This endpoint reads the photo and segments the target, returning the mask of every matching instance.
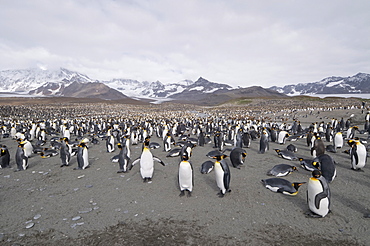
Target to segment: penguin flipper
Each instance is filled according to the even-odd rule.
[[[166,165],[162,160],[157,157],[153,156],[153,160],[154,160],[160,163],[161,165],[166,166]]]
[[[353,154],[353,156],[355,159],[355,165],[357,165],[359,161],[359,159],[357,151]]]
[[[140,157],[138,158],[132,162],[130,167],[129,170],[131,170],[135,164],[136,164],[140,161]]]
[[[315,196],[315,206],[318,210],[319,209],[320,203],[320,201],[328,196],[329,195],[325,192],[322,192],[318,194]]]

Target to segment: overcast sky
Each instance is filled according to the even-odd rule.
[[[311,0],[307,1],[279,0],[250,1],[246,0],[126,0],[0,0],[0,70],[41,67],[51,69],[62,67],[83,73],[94,79],[105,80],[120,78],[154,81],[158,80],[164,83],[175,82],[185,79],[196,80],[200,77],[215,82],[245,87],[256,85],[266,87],[304,82],[314,82],[330,76],[352,76],[359,72],[370,73],[370,0]]]

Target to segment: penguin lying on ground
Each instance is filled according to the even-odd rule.
[[[290,181],[280,178],[271,178],[269,179],[265,179],[261,180],[261,181],[266,188],[274,192],[282,193],[288,195],[294,196],[295,195],[298,193],[298,190],[301,185],[307,183],[305,182],[297,182],[291,183]]]
[[[276,165],[271,169],[267,172],[267,175],[271,176],[282,177],[287,175],[298,169],[294,166],[286,164],[279,164],[277,165]]]

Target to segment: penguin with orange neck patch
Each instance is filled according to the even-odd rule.
[[[315,170],[312,172],[312,176],[309,180],[307,190],[307,200],[311,214],[308,216],[315,217],[325,217],[330,211],[330,191],[328,183],[326,179],[321,174],[320,170]]]
[[[130,171],[134,165],[140,162],[140,173],[142,177],[144,182],[151,182],[153,176],[154,170],[154,160],[157,161],[165,167],[165,163],[157,157],[153,156],[153,155],[150,150],[149,146],[150,142],[150,138],[148,137],[144,140],[143,145],[143,147],[142,151],[141,156],[134,161],[133,161],[131,166]]]
[[[217,195],[222,198],[226,193],[227,192],[232,192],[229,188],[231,178],[230,174],[230,170],[228,165],[225,160],[226,156],[227,158],[228,156],[221,153],[218,154],[213,156],[212,158],[216,159],[216,160],[214,164],[214,169],[216,178],[216,182],[218,187],[221,191]]]

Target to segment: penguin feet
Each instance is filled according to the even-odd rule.
[[[15,172],[22,171],[24,169],[17,169],[15,170],[13,171]]]
[[[181,197],[185,195],[185,191],[183,190],[182,190],[179,195]]]
[[[126,171],[122,170],[118,170],[120,171],[117,171],[117,173],[124,173]]]
[[[143,179],[144,184],[145,183],[151,183],[152,182],[152,178],[147,178],[149,177]]]
[[[311,211],[309,211],[306,213],[306,217],[317,218],[323,218],[323,216],[317,214]]]
[[[82,170],[82,168],[78,167],[77,168],[73,168],[73,170]]]
[[[221,192],[221,190],[218,194],[217,192],[218,197],[223,198],[224,197],[224,193]]]
[[[192,195],[191,196],[191,191],[188,191],[187,196],[187,197],[191,197]]]

